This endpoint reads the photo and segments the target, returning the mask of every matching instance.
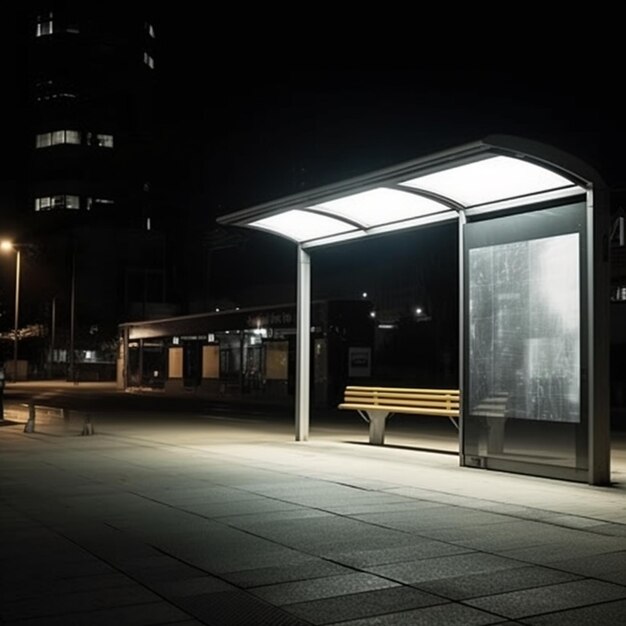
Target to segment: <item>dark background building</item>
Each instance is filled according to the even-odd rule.
[[[411,44],[411,63],[397,61],[410,57],[358,47],[358,59],[329,48],[312,52],[244,26],[231,40],[185,10],[139,2],[124,6],[66,1],[29,3],[25,8],[7,8],[6,67],[6,141],[0,145],[0,233],[33,246],[23,250],[21,320],[42,325],[44,333],[30,355],[26,339],[19,350],[44,369],[52,337],[53,311],[60,372],[67,368],[70,343],[72,274],[75,288],[75,348],[92,354],[115,343],[118,322],[294,301],[295,253],[291,245],[268,235],[216,228],[217,215],[412,158],[496,132],[517,134],[557,145],[595,164],[611,187],[615,212],[623,203],[625,126],[610,54],[599,64],[590,51],[552,49],[510,60],[502,48],[497,59],[465,52],[456,59],[436,57],[427,41]],[[401,362],[406,372],[428,371],[433,342],[446,341],[444,362],[455,359],[456,255],[443,252],[454,249],[455,229],[435,227],[427,240],[419,233],[407,233],[392,242],[383,238],[367,247],[357,242],[317,254],[313,286],[315,299],[358,299],[366,291],[377,313],[379,356],[388,355],[390,377]],[[14,264],[0,256],[0,332],[12,329]],[[235,45],[255,52],[242,59],[227,53]],[[585,88],[580,79],[593,69],[594,88]],[[626,272],[615,273],[615,295]],[[12,346],[5,340],[1,348],[8,358]]]
[[[20,322],[38,324],[42,335],[35,341],[22,341],[20,354],[31,362],[31,374],[61,373],[72,366],[71,345],[82,376],[112,377],[117,324],[124,319],[170,314],[179,310],[171,302],[172,287],[168,240],[169,231],[152,192],[156,166],[154,106],[157,47],[154,25],[144,2],[121,8],[68,1],[35,3],[15,14],[17,56],[14,103],[20,113],[13,130],[11,171],[5,172],[1,235],[20,244],[23,258]],[[13,289],[10,264],[3,259],[3,303]],[[13,323],[8,312],[2,318],[4,330]]]

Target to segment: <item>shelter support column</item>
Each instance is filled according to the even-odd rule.
[[[588,441],[589,483],[597,485],[610,485],[610,419],[609,392],[609,285],[610,281],[609,264],[609,218],[608,201],[603,191],[595,189],[587,192],[587,234],[588,310],[588,328],[589,340],[588,363],[586,364],[589,414],[589,426]]]
[[[464,460],[464,421],[463,417],[465,402],[464,384],[465,362],[465,337],[464,333],[465,317],[465,275],[464,252],[464,229],[467,219],[464,210],[460,209],[458,213],[458,265],[459,299],[458,319],[459,329],[458,360],[458,387],[460,391],[459,414],[458,425],[459,461],[461,466],[465,465]]]
[[[297,335],[296,358],[296,400],[295,431],[296,441],[307,441],[309,436],[310,388],[310,345],[311,315],[311,287],[310,256],[302,247],[298,247],[297,292]]]

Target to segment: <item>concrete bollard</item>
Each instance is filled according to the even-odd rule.
[[[96,434],[94,432],[93,425],[91,422],[91,418],[89,414],[88,413],[85,417],[83,428],[81,435],[84,436],[88,436]]]
[[[36,409],[34,403],[29,403],[28,408],[29,415],[24,429],[24,433],[31,433],[35,432],[35,423]]]

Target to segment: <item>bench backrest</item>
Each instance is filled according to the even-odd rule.
[[[443,409],[450,411],[459,410],[460,390],[450,389],[402,388],[346,386],[344,397],[344,404],[374,405],[383,407],[392,406],[400,406],[426,408]]]

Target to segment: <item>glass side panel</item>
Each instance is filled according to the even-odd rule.
[[[481,459],[505,461],[520,465],[519,471],[524,471],[523,464],[553,466],[582,470],[587,468],[587,438],[581,365],[585,351],[584,317],[582,303],[586,297],[586,284],[581,258],[584,247],[584,204],[561,207],[474,223],[466,226],[466,373],[464,407],[464,453]]]

